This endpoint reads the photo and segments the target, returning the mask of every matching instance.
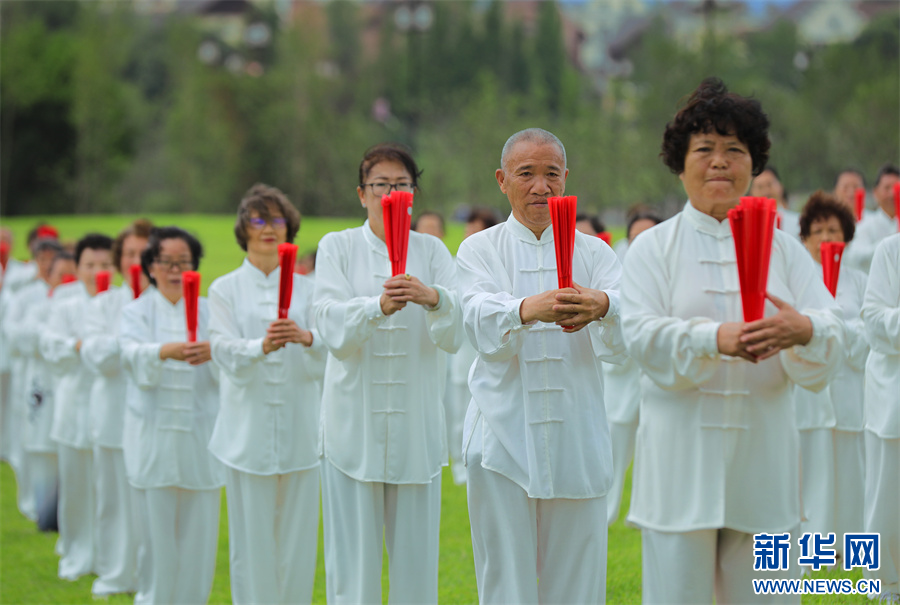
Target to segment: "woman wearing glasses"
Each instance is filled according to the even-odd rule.
[[[312,279],[293,273],[293,295],[287,319],[278,319],[280,270],[278,245],[293,241],[300,227],[300,214],[279,189],[258,184],[247,192],[240,204],[234,230],[238,245],[248,254],[240,267],[215,281],[209,288],[210,332],[213,359],[221,369],[221,408],[208,449],[224,464],[227,490],[232,599],[236,603],[309,603],[312,597],[317,551],[319,502],[319,460],[318,433],[321,380],[324,369],[324,347],[311,322],[310,306],[313,286]]]
[[[390,603],[437,603],[441,465],[448,463],[442,399],[446,371],[445,358],[437,351],[457,352],[462,340],[461,312],[456,287],[455,266],[447,248],[437,239],[413,232],[409,234],[407,274],[391,277],[391,265],[384,239],[381,198],[392,190],[414,192],[420,172],[406,148],[386,143],[367,150],[360,165],[357,194],[369,217],[364,226],[326,235],[318,247],[314,308],[316,323],[328,352],[322,408],[325,459],[322,469],[327,599],[329,603],[381,603],[383,535],[390,562]]]
[[[136,489],[145,551],[140,563],[136,603],[206,603],[211,590],[216,560],[222,468],[207,448],[219,405],[218,372],[210,360],[210,347],[207,336],[208,310],[205,298],[199,298],[198,342],[187,342],[186,317],[182,291],[182,271],[197,269],[203,248],[193,236],[175,226],[154,229],[140,258],[143,269],[152,284],[142,296],[123,307],[119,335],[123,367],[128,377],[126,418],[123,439],[126,470],[130,484]]]

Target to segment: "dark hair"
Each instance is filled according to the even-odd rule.
[[[287,232],[286,242],[292,244],[300,228],[301,214],[282,191],[262,183],[258,183],[251,187],[244,195],[239,205],[234,230],[236,240],[242,250],[247,251],[247,229],[252,211],[256,211],[260,219],[268,220],[272,217],[270,207],[278,208],[285,220]]]
[[[767,171],[771,172],[782,187],[782,193],[786,207],[788,203],[789,193],[777,170],[774,165],[768,164],[766,166],[759,174],[763,172]]]
[[[757,176],[765,169],[770,145],[768,134],[769,121],[758,100],[730,93],[719,78],[706,78],[692,94],[685,105],[666,126],[660,156],[674,174],[683,174],[685,160],[692,134],[714,132],[722,136],[733,135],[748,147],[752,162],[752,175]]]
[[[495,226],[499,221],[496,213],[493,209],[482,207],[475,207],[470,210],[465,223],[471,223],[475,221],[481,221],[485,229]]]
[[[76,266],[79,262],[85,249],[100,250],[112,250],[113,244],[113,239],[106,235],[95,233],[90,233],[81,238],[76,245],[74,255]]]
[[[359,165],[359,185],[363,186],[373,166],[384,161],[394,161],[402,164],[410,175],[414,186],[418,189],[418,180],[422,173],[418,168],[416,163],[407,147],[398,143],[381,143],[369,148],[365,153]]]
[[[832,216],[838,218],[842,230],[845,244],[853,239],[855,231],[855,218],[851,210],[845,205],[837,201],[833,195],[818,190],[812,194],[802,210],[799,220],[801,240],[805,240],[810,236],[812,223],[822,220],[826,220]]]
[[[585,213],[578,213],[575,218],[575,222],[588,221],[591,225],[592,229],[598,234],[606,230],[604,224],[598,215],[588,215]]]
[[[112,249],[113,263],[117,271],[120,271],[121,262],[124,242],[128,237],[133,236],[141,238],[148,239],[153,228],[152,222],[147,219],[137,219],[119,233],[113,243]]]
[[[436,211],[431,211],[427,210],[420,213],[415,220],[411,225],[411,230],[416,231],[419,220],[424,217],[431,216],[437,218],[440,224],[441,231],[446,233],[445,222],[444,217],[440,213]]]
[[[36,256],[42,252],[49,250],[57,254],[65,250],[58,240],[49,238],[38,238],[37,240],[33,241],[31,247],[33,256]]]
[[[74,261],[75,259],[74,255],[68,252],[61,250],[55,255],[50,264],[50,270],[52,271],[53,266],[59,261],[65,261],[69,260]]]
[[[867,187],[864,175],[860,170],[853,168],[845,168],[836,175],[833,187],[834,188],[836,187],[841,176],[848,173],[852,174],[856,174],[860,179],[863,184],[863,188]]]
[[[635,223],[641,220],[649,220],[653,222],[657,225],[662,222],[662,218],[653,212],[649,211],[638,211],[640,212],[631,213],[627,225],[625,234],[627,239],[630,239],[630,235],[631,229]]]
[[[882,166],[879,170],[877,174],[875,182],[875,186],[877,187],[881,181],[884,176],[891,175],[900,177],[900,170],[892,164],[888,163]]]
[[[151,231],[147,248],[141,253],[141,265],[144,273],[152,285],[156,286],[156,282],[150,273],[150,265],[159,258],[161,243],[169,239],[181,239],[186,243],[191,251],[193,270],[197,270],[203,254],[202,244],[192,235],[186,231],[176,226],[156,227]]]

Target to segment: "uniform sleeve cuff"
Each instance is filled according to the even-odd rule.
[[[381,309],[380,296],[374,296],[367,300],[364,307],[366,316],[369,320],[377,320],[386,317]]]
[[[821,337],[826,331],[819,318],[813,313],[804,313],[810,320],[812,324],[813,335],[809,342],[805,345],[795,345],[792,350],[799,358],[809,362],[822,364],[827,361],[828,345],[827,338]]]
[[[246,348],[247,346],[247,355],[250,359],[257,360],[265,357],[263,346],[264,338],[258,338],[247,341]]]
[[[720,324],[716,322],[705,322],[693,327],[691,331],[691,349],[699,356],[713,357],[718,353],[717,334]]]

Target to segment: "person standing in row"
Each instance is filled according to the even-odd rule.
[[[882,240],[900,231],[900,223],[896,213],[894,198],[894,186],[900,182],[900,171],[895,165],[885,164],[878,172],[872,192],[877,204],[875,209],[864,214],[863,219],[858,226],[856,236],[853,243],[845,252],[844,263],[850,266],[868,273],[875,249]]]
[[[118,341],[122,352],[122,365],[128,377],[124,439],[124,454],[129,483],[137,489],[144,553],[141,558],[135,604],[205,603],[209,597],[215,572],[221,489],[224,482],[220,463],[210,454],[207,448],[219,406],[218,369],[210,362],[207,300],[201,296],[198,305],[197,342],[188,342],[181,272],[198,269],[203,247],[192,235],[177,227],[154,228],[141,258],[142,268],[152,285],[137,299],[123,306]]]
[[[900,515],[898,511],[898,495],[900,491],[900,373],[900,233],[886,238],[875,250],[863,304],[862,315],[871,350],[866,366],[865,399],[865,458],[866,466],[864,531],[880,534],[880,568],[876,571],[864,570],[865,577],[881,579],[882,585],[881,602],[897,603],[900,598]]]
[[[798,533],[800,520],[799,448],[791,397],[793,383],[815,390],[824,389],[844,358],[843,329],[836,305],[798,239],[775,229],[768,275],[769,306],[764,319],[743,323],[735,244],[727,215],[749,188],[751,177],[764,169],[769,155],[768,120],[758,101],[729,92],[720,79],[704,80],[665,129],[661,155],[668,168],[679,177],[689,198],[682,212],[637,238],[626,255],[622,300],[623,331],[628,350],[645,375],[634,465],[632,500],[628,521],[642,529],[643,603],[716,603],[800,602],[800,595],[756,596],[750,578],[789,579],[795,570],[754,571],[754,533]]]
[[[437,603],[441,480],[441,469],[448,459],[440,384],[447,372],[445,357],[437,352],[456,353],[463,338],[455,268],[448,249],[435,237],[409,232],[407,274],[391,276],[381,199],[392,191],[415,192],[420,172],[408,150],[396,144],[380,144],[367,150],[360,165],[357,195],[369,218],[363,226],[325,235],[318,248],[314,303],[315,323],[329,352],[322,401],[324,449],[323,504],[328,603],[381,603],[382,552],[386,543],[390,565],[390,603]]]
[[[319,511],[319,415],[325,348],[312,323],[311,303],[314,281],[293,272],[293,291],[287,319],[279,319],[279,285],[281,278],[278,245],[294,241],[300,226],[300,214],[279,189],[257,184],[246,193],[239,206],[234,231],[238,244],[248,254],[239,268],[215,280],[209,289],[211,356],[221,370],[220,386],[221,404],[208,449],[224,464],[228,510],[232,600],[237,604],[264,603],[310,603],[315,575]]]
[[[139,544],[136,494],[128,482],[124,461],[123,436],[127,381],[121,365],[121,353],[118,340],[122,308],[134,299],[134,293],[128,282],[130,266],[140,263],[140,256],[147,246],[152,226],[148,220],[139,219],[121,232],[113,242],[112,250],[113,264],[127,282],[120,287],[113,287],[91,299],[87,306],[81,355],[84,364],[93,373],[94,379],[90,394],[90,425],[93,455],[96,503],[94,517],[97,544],[95,570],[98,577],[93,583],[92,594],[96,596],[135,591],[137,585],[137,557]],[[141,274],[141,291],[149,284],[146,276]]]
[[[85,333],[85,323],[89,301],[96,293],[96,276],[99,271],[112,271],[112,239],[102,234],[89,234],[77,242],[75,254],[77,282],[59,287],[40,338],[40,351],[47,363],[55,366],[59,376],[55,391],[53,423],[50,436],[58,443],[59,469],[59,492],[58,515],[60,539],[63,553],[59,563],[59,578],[73,581],[95,570],[96,542],[94,478],[91,433],[90,397],[94,376],[81,359],[81,350]]]
[[[466,332],[478,355],[468,378],[472,397],[466,416],[463,453],[468,475],[468,499],[479,601],[483,603],[601,603],[605,601],[607,538],[607,494],[614,471],[604,404],[600,359],[621,362],[624,352],[618,321],[618,285],[622,270],[613,250],[598,238],[575,231],[572,265],[574,288],[559,289],[548,197],[563,195],[568,172],[564,146],[554,134],[535,127],[513,134],[504,145],[495,175],[500,189],[507,197],[512,211],[506,222],[466,238],[459,249],[458,262]]]

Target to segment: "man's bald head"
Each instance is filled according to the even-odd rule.
[[[503,147],[501,154],[501,169],[507,172],[507,160],[513,148],[520,142],[528,142],[542,144],[551,144],[555,145],[559,148],[563,161],[562,169],[565,170],[566,166],[566,154],[564,146],[558,137],[548,131],[538,128],[530,128],[518,132],[512,135],[506,142]]]

